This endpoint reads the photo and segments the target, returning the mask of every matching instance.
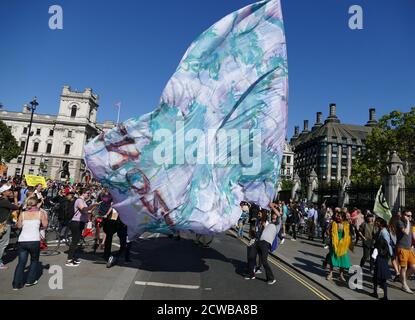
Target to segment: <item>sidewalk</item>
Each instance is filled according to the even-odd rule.
[[[352,290],[346,285],[338,281],[338,270],[333,273],[333,281],[326,280],[327,271],[323,270],[322,263],[328,251],[324,247],[320,240],[309,241],[305,236],[301,235],[297,237],[297,241],[291,241],[291,238],[288,234],[285,242],[274,252],[273,256],[292,267],[305,276],[321,285],[340,298],[347,300],[376,300],[369,295],[373,292],[372,277],[369,271],[369,263],[368,261],[363,269],[363,290]],[[388,281],[388,295],[390,300],[415,300],[415,295],[408,294],[402,291],[400,282],[396,282]],[[359,265],[363,250],[360,245],[354,248],[354,252],[349,252],[352,265]],[[415,281],[409,281],[408,283],[411,289],[415,289]],[[346,277],[347,281],[350,278]]]

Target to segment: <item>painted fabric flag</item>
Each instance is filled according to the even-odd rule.
[[[378,191],[375,201],[373,212],[379,217],[383,219],[384,219],[388,224],[390,220],[392,216],[392,215],[391,211],[384,194],[383,190],[383,186],[382,185]]]
[[[239,204],[241,200],[253,201],[266,208],[274,198],[282,154],[282,147],[286,135],[288,78],[285,36],[281,8],[279,0],[272,0],[255,3],[228,15],[199,36],[190,46],[162,94],[159,106],[154,112],[125,122],[96,138],[85,147],[85,160],[94,177],[109,188],[121,218],[128,226],[130,238],[145,231],[167,233],[175,231],[189,231],[201,234],[211,234],[223,232],[236,224],[241,214]]]

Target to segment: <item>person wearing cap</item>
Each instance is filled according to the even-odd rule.
[[[18,210],[20,206],[10,203],[9,198],[14,194],[11,190],[11,185],[5,183],[0,189],[0,270],[5,270],[9,268],[3,263],[2,259],[4,252],[7,247],[9,243],[11,228],[10,223],[10,219],[12,211]]]

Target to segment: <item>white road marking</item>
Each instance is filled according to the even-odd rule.
[[[136,286],[137,285],[148,286],[163,287],[178,288],[183,289],[187,289],[196,290],[200,288],[200,286],[192,285],[171,284],[165,283],[151,282],[139,281],[135,281]]]

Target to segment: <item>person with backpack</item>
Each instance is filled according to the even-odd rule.
[[[379,299],[377,291],[378,286],[381,286],[384,292],[384,296],[381,300],[388,300],[387,280],[391,279],[391,274],[388,261],[393,254],[393,249],[391,245],[391,238],[389,233],[387,229],[387,222],[381,218],[376,218],[376,225],[379,230],[377,237],[376,235],[375,250],[375,259],[373,279],[373,287],[374,289],[373,296]]]

